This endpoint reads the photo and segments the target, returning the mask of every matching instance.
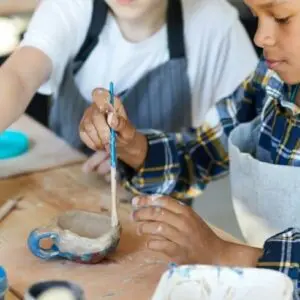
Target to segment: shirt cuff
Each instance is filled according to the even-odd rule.
[[[264,245],[263,254],[259,260],[257,266],[259,268],[265,268],[275,270],[283,273],[290,277],[293,282],[294,286],[294,299],[299,299],[300,295],[300,285],[299,283],[300,279],[299,275],[300,261],[300,228],[290,228],[280,233],[275,235],[267,240]]]
[[[159,131],[149,130],[142,133],[147,137],[148,145],[148,150],[144,165],[139,171],[135,171],[127,166],[123,163],[120,163],[120,173],[124,187],[135,194],[169,194],[174,190],[180,171],[179,159],[176,147],[176,144],[173,138]]]

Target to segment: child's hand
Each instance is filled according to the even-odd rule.
[[[105,177],[106,178],[110,171],[110,158],[109,154],[105,151],[96,151],[93,155],[89,157],[83,165],[82,168],[83,172],[88,173],[96,172],[100,175]]]
[[[261,254],[261,250],[244,245],[241,245],[228,242],[218,237],[214,232],[198,214],[190,207],[180,204],[178,201],[167,196],[142,196],[133,199],[133,205],[134,211],[132,217],[137,224],[137,233],[140,235],[149,235],[150,239],[147,246],[151,250],[165,253],[177,263],[182,264],[199,264],[224,265],[254,267],[258,259]]]
[[[147,151],[147,140],[145,136],[137,132],[135,128],[127,118],[127,115],[123,106],[119,98],[115,97],[115,108],[110,103],[110,95],[108,91],[103,89],[96,89],[93,93],[93,103],[85,112],[80,124],[80,136],[83,142],[90,148],[96,151],[104,150],[109,154],[110,148],[110,128],[115,129],[117,136],[116,140],[117,148],[117,157],[133,168],[136,169],[143,165]]]

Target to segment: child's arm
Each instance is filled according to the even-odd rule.
[[[25,110],[36,91],[39,87],[48,77],[51,71],[51,62],[49,58],[39,50],[31,47],[23,47],[9,57],[0,69],[0,132],[4,130],[20,117],[20,116]]]
[[[3,0],[1,1],[0,2],[0,16],[5,16],[22,13],[28,13],[33,12],[37,5],[38,5],[38,1],[36,0]]]
[[[196,129],[191,129],[179,134],[166,134],[157,131],[145,133],[148,140],[148,153],[143,167],[138,171],[130,174],[129,170],[124,172],[125,182],[125,186],[135,193],[156,194],[164,194],[173,196],[178,199],[194,197],[196,192],[203,190],[209,181],[220,176],[228,171],[228,137],[232,130],[240,123],[249,121],[255,118],[257,113],[256,107],[261,100],[256,102],[257,88],[257,82],[263,79],[259,74],[262,70],[259,69],[250,77],[230,96],[219,101],[208,113],[205,121],[202,126]],[[262,93],[258,96],[263,97]]]
[[[294,286],[294,295],[293,299],[299,299],[300,295],[300,228],[289,228],[269,238],[265,243],[263,249],[263,254],[260,258],[258,262],[257,267],[261,268],[265,268],[275,270],[283,273],[289,276],[293,280]]]

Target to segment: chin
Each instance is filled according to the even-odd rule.
[[[131,20],[133,21],[138,19],[142,17],[143,15],[139,10],[128,7],[120,7],[122,8],[118,8],[116,14],[119,18],[126,20]]]
[[[300,78],[299,74],[298,76],[293,73],[295,72],[291,72],[285,71],[287,72],[277,72],[277,73],[279,76],[286,84],[291,85],[297,84],[300,82]]]

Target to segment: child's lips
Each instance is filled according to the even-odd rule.
[[[279,67],[284,61],[282,60],[266,59],[266,62],[269,68],[271,69],[275,69]]]
[[[132,2],[134,1],[132,0],[117,0],[118,3],[123,5],[127,5],[131,3]]]

